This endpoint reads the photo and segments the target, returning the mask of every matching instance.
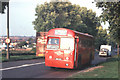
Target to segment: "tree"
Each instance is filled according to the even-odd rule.
[[[100,49],[100,46],[103,45],[107,45],[107,41],[108,37],[106,29],[103,29],[102,26],[98,26],[100,27],[97,27],[98,31],[97,36],[95,38],[95,43],[96,49]]]
[[[94,36],[96,36],[97,32],[97,31],[96,27],[100,25],[99,19],[100,18],[96,17],[96,13],[91,10],[89,10],[85,7],[81,7],[78,5],[73,5],[69,2],[51,2],[49,3],[45,2],[45,3],[41,5],[37,5],[36,10],[36,15],[35,13],[36,18],[34,22],[33,20],[34,28],[37,32],[44,31],[44,32],[54,28],[66,28],[78,31],[85,33],[88,33]]]
[[[110,38],[113,38],[118,44],[118,56],[119,54],[120,37],[120,12],[119,14],[120,6],[120,2],[97,2],[96,5],[97,7],[102,8],[103,12],[101,16],[101,18],[103,22],[108,21],[110,25],[109,29],[110,31],[110,33],[112,37]]]
[[[109,32],[107,35],[107,44],[111,45],[113,47],[111,48],[116,48],[116,43],[115,39],[111,38],[112,36]]]

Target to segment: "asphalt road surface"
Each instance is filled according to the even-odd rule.
[[[6,62],[2,63],[2,68],[0,68],[0,71],[2,71],[2,78],[66,78],[77,72],[81,71],[79,70],[75,70],[65,69],[57,68],[51,69],[50,67],[46,67],[45,65],[44,58],[40,58],[42,59],[27,60],[22,61]],[[95,58],[92,62],[92,65],[94,65],[104,61],[108,58],[110,57],[99,57],[98,54],[95,54]]]

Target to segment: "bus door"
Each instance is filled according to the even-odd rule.
[[[75,51],[74,58],[74,62],[76,62],[76,56],[77,52],[76,54],[77,50],[77,42],[75,38]]]
[[[77,68],[77,64],[78,54],[78,46],[79,38],[77,38],[79,37],[75,38],[75,48],[74,59],[74,63]]]

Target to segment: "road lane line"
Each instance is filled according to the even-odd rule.
[[[0,70],[1,71],[13,69],[25,67],[36,65],[43,64],[46,62],[40,62],[40,63],[28,64],[26,64],[19,66],[12,67],[1,69]]]

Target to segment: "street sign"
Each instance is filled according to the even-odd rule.
[[[8,44],[10,43],[10,39],[8,38],[4,41]]]
[[[4,9],[3,8],[8,5],[9,1],[10,0],[0,0],[0,13],[4,13]]]

